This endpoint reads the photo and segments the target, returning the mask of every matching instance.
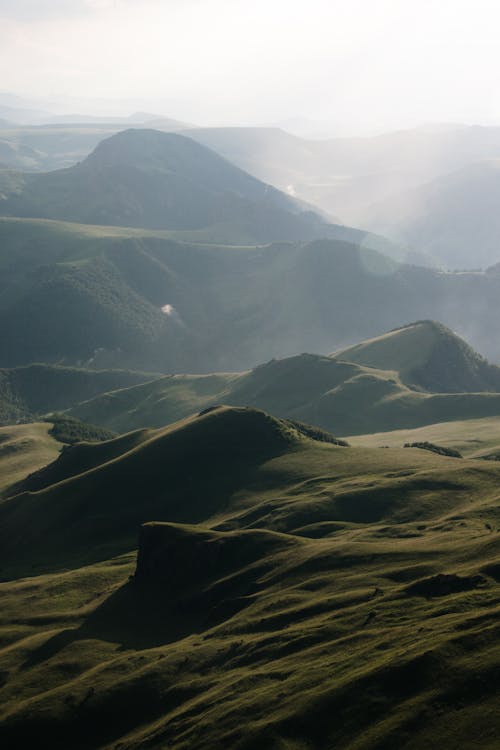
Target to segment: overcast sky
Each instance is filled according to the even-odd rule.
[[[266,123],[300,117],[330,121],[342,132],[370,132],[434,121],[500,123],[500,0],[0,0],[0,90],[31,96],[104,99],[78,107],[124,114],[126,109],[147,109],[197,123]]]

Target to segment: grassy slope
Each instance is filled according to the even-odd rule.
[[[397,329],[333,354],[332,357],[343,360],[381,369],[393,369],[403,373],[413,370],[417,364],[425,364],[436,342],[437,329],[432,326],[421,323],[417,323],[402,329]]]
[[[434,321],[425,320],[408,325],[336,353],[331,357],[375,368],[396,370],[405,384],[428,391],[449,393],[462,392],[500,391],[500,368],[489,364],[486,360],[475,352],[466,342],[444,326]]]
[[[282,417],[293,418],[318,425],[339,435],[354,434],[401,428],[411,428],[435,422],[500,415],[500,393],[431,394],[413,390],[402,382],[398,373],[390,370],[379,370],[326,357],[305,354],[282,360],[274,360],[247,373],[204,376],[184,375],[170,376],[145,384],[103,395],[75,407],[69,413],[83,420],[120,432],[138,428],[142,426],[157,427],[183,417],[195,411],[221,402],[236,405],[247,405],[265,409]]]
[[[34,423],[4,427],[0,427],[0,498],[10,486],[25,478],[27,474],[37,470],[54,460],[58,455],[62,445],[48,433],[53,425],[46,423]]]
[[[35,364],[11,369],[0,369],[0,424],[9,424],[16,421],[28,421],[35,416],[61,410],[81,401],[112,389],[130,386],[142,382],[152,380],[156,375],[131,371],[111,370],[93,370],[78,368]]]
[[[431,424],[419,428],[407,430],[398,430],[354,436],[348,439],[355,445],[370,447],[378,447],[384,445],[392,447],[401,447],[404,443],[427,441],[455,449],[467,457],[474,458],[500,451],[500,416],[479,419],[457,420],[450,422]]]
[[[287,434],[260,418],[252,424],[251,439],[275,436],[281,448],[277,455],[251,455],[252,473],[212,504],[205,501],[199,526],[153,525],[142,531],[139,576],[128,583],[135,559],[127,554],[84,567],[1,583],[0,666],[3,675],[1,740],[28,744],[43,735],[50,736],[51,748],[152,748],[263,748],[298,750],[327,748],[420,750],[435,745],[451,750],[459,746],[494,750],[498,735],[498,634],[500,553],[497,496],[500,467],[489,463],[444,458],[421,450],[340,448]],[[439,573],[483,576],[478,588],[472,579],[464,591],[428,599],[411,593],[409,586]],[[211,428],[235,413],[238,440],[247,432],[239,412],[222,410],[169,431],[170,441],[195,428],[208,447],[214,443]],[[86,476],[36,495],[38,520],[64,496],[75,512],[75,489],[88,483]],[[200,514],[200,487],[210,500],[205,466],[183,496],[184,517]],[[117,461],[124,464],[139,454],[149,481],[152,472],[144,454],[161,444],[162,468],[167,468],[165,436],[160,434]],[[115,497],[94,471],[93,492],[99,494],[101,511],[115,508]],[[123,485],[114,487],[122,509],[145,502],[142,496],[125,495]],[[149,485],[171,487],[172,469]],[[231,433],[217,431],[226,452]],[[116,536],[121,523],[107,526],[107,535]],[[185,564],[196,558],[204,564]]]
[[[197,418],[189,418],[149,435],[143,431],[93,446],[83,444],[65,452],[56,466],[63,466],[59,480],[68,475],[65,468],[75,455],[72,466],[77,475],[38,493],[25,492],[2,506],[0,535],[4,575],[11,564],[19,565],[23,557],[30,567],[58,565],[65,559],[90,561],[133,546],[139,524],[149,518],[199,522],[229,502],[236,488],[248,481],[265,460],[285,452],[296,443],[306,440],[297,426],[273,418],[260,411],[238,408],[221,407]],[[118,461],[116,451],[124,450],[126,454]],[[18,548],[22,538],[24,553]],[[110,535],[110,524],[116,531]],[[120,521],[115,528],[116,516]]]
[[[124,432],[146,426],[156,428],[185,417],[216,403],[231,403],[230,393],[231,384],[238,380],[239,375],[218,373],[213,375],[182,375],[166,376],[155,381],[132,388],[125,388],[105,394],[78,405],[68,412],[73,415],[94,415],[99,424],[106,425],[118,432]]]

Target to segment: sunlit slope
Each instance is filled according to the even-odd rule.
[[[428,391],[445,393],[464,392],[500,391],[500,368],[491,365],[473,350],[466,342],[440,323],[433,321],[425,320],[402,327],[380,336],[336,353],[331,357],[380,369],[397,370],[403,382],[410,386]]]
[[[0,563],[2,567],[21,564],[34,570],[52,565],[59,566],[66,561],[102,559],[112,553],[127,550],[134,546],[139,524],[150,519],[196,522],[224,513],[245,486],[259,485],[261,465],[299,445],[312,443],[308,430],[251,409],[222,407],[188,419],[150,435],[142,432],[97,445],[77,446],[73,449],[74,458],[66,451],[56,466],[47,470],[55,471],[54,481],[68,476],[68,465],[73,476],[39,492],[26,492],[5,503],[0,513]],[[47,475],[42,473],[42,486]],[[319,437],[322,441],[327,437],[320,433]]]
[[[114,391],[78,405],[71,410],[71,414],[90,421],[94,420],[119,432],[138,428],[142,426],[158,427],[202,409],[222,403],[238,406],[256,406],[282,416],[301,418],[318,423],[322,422],[312,418],[316,401],[322,394],[363,371],[359,366],[336,361],[317,355],[304,354],[299,356],[269,362],[245,373],[220,373],[209,375],[177,375],[160,378],[154,382]]]
[[[53,425],[46,423],[35,423],[33,424],[13,425],[6,427],[0,427],[0,500],[8,488],[25,478],[28,474],[37,470],[56,459],[62,446],[58,441],[48,434]]]
[[[37,492],[25,492],[4,504],[0,513],[1,560],[4,570],[29,564],[33,571],[82,560],[90,561],[133,548],[139,524],[147,520],[172,520],[184,523],[205,522],[234,525],[235,514],[244,526],[267,526],[279,531],[292,531],[304,526],[333,520],[346,522],[416,516],[419,512],[410,499],[423,486],[438,504],[430,512],[448,502],[447,486],[456,493],[470,493],[479,481],[492,482],[500,468],[485,462],[469,464],[451,459],[447,470],[459,473],[451,482],[440,477],[421,480],[413,471],[445,466],[425,451],[401,449],[398,453],[338,447],[326,442],[320,433],[318,442],[292,423],[275,419],[258,410],[222,407],[153,433],[133,434],[93,446],[75,446],[53,466],[51,481],[64,480]],[[266,502],[281,483],[293,487],[312,474],[324,476],[313,493],[316,500],[311,504],[309,483],[280,497],[269,520]],[[41,471],[42,488],[50,476]],[[413,467],[408,475],[398,473]],[[357,472],[361,478],[351,483]]]
[[[397,345],[388,363],[402,367],[402,375],[393,369],[381,369],[344,361],[343,354],[333,358],[309,354],[271,361],[248,372],[205,376],[187,375],[168,376],[149,383],[105,394],[78,405],[70,410],[71,414],[85,421],[98,424],[115,431],[122,432],[144,426],[159,427],[201,409],[221,403],[262,408],[280,416],[318,425],[338,435],[362,433],[401,428],[412,428],[441,421],[450,421],[500,415],[500,393],[429,393],[411,388],[402,381],[407,374],[403,358],[394,356],[398,351]],[[476,386],[480,377],[485,385],[483,368],[492,382],[499,369],[489,365],[464,344],[467,350],[481,366],[468,374],[462,367],[462,360],[456,360],[460,365],[453,383],[462,374],[462,384]],[[442,366],[441,379],[453,380],[453,369],[447,370],[448,358],[446,348],[440,351],[438,344],[433,357]],[[417,341],[407,354],[410,360],[420,357],[420,347]],[[436,370],[426,364],[421,371],[429,381]],[[367,342],[366,349],[370,352],[372,342]],[[366,353],[362,343],[360,357]],[[393,342],[390,333],[387,340]]]
[[[73,407],[69,412],[73,415],[94,415],[100,424],[114,425],[113,429],[117,432],[124,432],[137,429],[144,425],[156,428],[183,418],[210,405],[222,403],[231,403],[231,386],[239,380],[242,375],[231,373],[218,373],[211,375],[176,375],[168,376],[131,388],[125,388],[107,393]]]
[[[381,432],[364,435],[358,435],[348,439],[355,445],[377,447],[384,445],[392,447],[400,447],[406,443],[421,442],[427,441],[439,445],[456,449],[464,456],[474,458],[500,455],[500,416],[481,419],[456,420],[451,422],[443,422],[409,430],[397,430],[389,432]]]
[[[67,569],[85,518],[92,517],[101,563],[1,583],[0,644],[0,739],[5,746],[29,745],[49,736],[51,750],[107,748],[224,748],[278,750],[383,750],[424,750],[437,744],[445,750],[467,747],[491,750],[497,747],[500,654],[498,635],[500,560],[498,496],[500,466],[487,462],[447,458],[414,449],[345,448],[312,440],[293,427],[255,411],[223,408],[149,437],[95,470],[31,496],[30,515],[46,541],[31,543],[31,564],[36,566],[44,543],[45,566]],[[165,514],[136,529],[140,554],[105,559],[105,549],[119,551],[126,525],[153,510]],[[104,478],[118,464],[130,484],[129,464],[140,459],[147,493],[138,494]],[[8,517],[0,513],[12,536],[23,525],[29,496],[12,499]],[[176,491],[175,471],[182,475],[182,523],[169,493]],[[29,564],[19,546],[6,549],[2,538],[2,555],[18,565]],[[230,446],[236,441],[242,460],[236,479]],[[210,453],[210,464],[199,465],[200,446]],[[49,564],[48,546],[55,543],[60,557]],[[220,483],[216,501],[210,491],[216,474]],[[63,527],[67,537],[64,544],[55,540]],[[184,463],[171,452],[176,442]],[[61,526],[63,496],[68,511]],[[155,506],[146,498],[158,492]],[[197,471],[190,475],[186,468],[192,462]],[[193,449],[186,452],[185,435]]]

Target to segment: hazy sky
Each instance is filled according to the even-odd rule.
[[[250,123],[272,122],[298,117],[332,121],[342,131],[373,131],[431,121],[500,122],[500,0],[0,0],[0,91],[56,98],[66,96],[123,101],[94,103],[72,102],[70,108],[116,111],[143,108],[202,124],[219,122]]]

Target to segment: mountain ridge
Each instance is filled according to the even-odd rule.
[[[267,240],[311,238],[321,233],[328,234],[328,225],[311,211],[304,211],[297,202],[232,165],[214,152],[183,135],[147,129],[128,129],[104,139],[84,161],[74,166],[54,172],[24,175],[22,185],[13,193],[0,201],[0,214],[19,217],[46,218],[100,225],[110,225],[151,229],[196,230],[222,223],[255,221],[257,231]]]
[[[500,392],[500,367],[491,364],[448,328],[442,324],[431,320],[423,320],[396,328],[385,334],[331,355],[332,358],[344,360],[380,369],[398,370],[403,382],[410,387],[436,393],[481,392]]]
[[[490,364],[461,339],[444,326],[433,321],[424,321],[408,325],[329,356],[305,354],[270,361],[246,372],[203,375],[176,375],[102,395],[73,407],[69,413],[81,419],[120,432],[144,426],[157,427],[218,403],[262,408],[281,417],[317,425],[337,435],[348,435],[416,427],[437,422],[486,417],[500,412],[500,368]]]

